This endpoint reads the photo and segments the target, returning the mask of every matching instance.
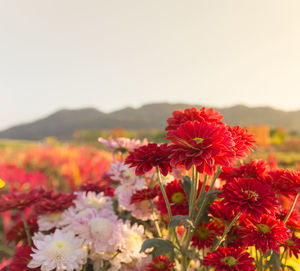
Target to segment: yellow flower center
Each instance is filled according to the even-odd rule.
[[[209,230],[208,229],[204,227],[199,227],[201,228],[197,229],[196,234],[200,239],[205,239],[207,238],[209,234]]]
[[[1,188],[5,186],[5,182],[4,181],[0,179],[0,188]]]
[[[270,227],[264,224],[258,224],[257,227],[257,229],[263,233],[265,233],[265,234],[270,232],[271,231]]]
[[[159,269],[163,270],[164,266],[165,268],[165,263],[163,262],[159,262],[155,264],[155,267]]]
[[[237,261],[234,257],[230,256],[228,257],[224,257],[222,260],[225,264],[229,266],[233,266],[237,264]]]
[[[173,194],[171,198],[172,202],[175,203],[179,204],[183,202],[185,197],[184,198],[184,194],[181,192],[177,192]]]
[[[61,218],[61,214],[63,213],[59,212],[55,212],[53,213],[48,216],[50,222],[56,222],[60,220]]]
[[[50,243],[46,249],[47,256],[52,259],[61,259],[67,257],[68,257],[72,254],[73,250],[72,245],[66,240],[58,239],[60,240],[54,240]]]
[[[126,241],[126,248],[131,251],[139,251],[142,245],[143,241],[140,235],[139,235],[135,232],[134,231],[130,231],[127,236]]]
[[[110,221],[108,219],[104,218],[96,218],[98,217],[94,218],[90,221],[90,228],[92,235],[94,238],[98,238],[106,241],[110,239],[112,237],[113,233],[112,225]]]
[[[92,198],[88,198],[87,201],[87,206],[91,208],[94,208],[98,210],[102,209],[103,205],[103,201],[102,200],[95,197],[90,197]]]
[[[203,138],[197,137],[193,139],[197,144],[199,144],[203,142],[205,140]]]
[[[249,190],[244,190],[244,191],[248,196],[248,198],[254,198],[256,201],[257,199],[259,195],[259,194],[256,193],[256,192]]]
[[[135,204],[141,209],[146,212],[150,212],[151,210],[148,203],[148,200],[143,200],[145,201],[142,201]]]

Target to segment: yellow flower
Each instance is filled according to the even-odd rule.
[[[1,179],[0,180],[0,188],[3,188],[5,186],[5,182]]]

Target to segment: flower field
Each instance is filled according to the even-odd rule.
[[[214,270],[218,271],[277,270],[300,270],[297,260],[300,254],[300,219],[299,214],[300,172],[294,169],[284,169],[263,160],[247,158],[255,148],[254,137],[244,128],[237,126],[231,127],[223,122],[223,116],[211,109],[190,109],[174,111],[167,121],[166,132],[168,143],[160,144],[125,138],[107,139],[99,138],[99,144],[105,145],[107,152],[87,147],[34,145],[0,148],[0,211],[2,215],[1,225],[0,270],[71,270],[179,271]]]

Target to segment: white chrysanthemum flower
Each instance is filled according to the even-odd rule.
[[[131,197],[136,190],[140,190],[144,188],[146,183],[146,181],[136,176],[135,175],[132,169],[128,168],[124,163],[117,162],[117,163],[111,165],[112,172],[111,172],[113,175],[112,179],[119,180],[121,184],[115,189],[114,195],[117,196],[119,207],[123,210],[134,211],[134,206],[131,206],[131,205],[130,201]]]
[[[109,172],[111,175],[111,179],[115,181],[118,181],[122,184],[130,184],[134,185],[142,179],[138,177],[137,177],[132,169],[126,166],[124,162],[116,162],[110,165],[111,171]]]
[[[62,212],[56,212],[54,213],[45,215],[41,215],[39,216],[37,221],[39,228],[40,231],[48,231],[54,228],[59,228],[61,225],[61,220]]]
[[[85,192],[81,191],[83,192],[77,192],[75,193],[77,197],[74,202],[76,207],[74,208],[79,211],[81,210],[90,208],[91,209],[95,209],[99,211],[103,209],[109,210],[107,209],[110,209],[112,213],[113,211],[112,197],[106,197],[103,192],[97,194],[96,192],[88,191],[90,192]]]
[[[75,207],[71,207],[64,211],[61,218],[60,225],[65,227],[65,229],[69,229],[73,231],[77,234],[81,234],[87,230],[87,218],[96,214],[100,217],[112,217],[116,218],[113,208],[112,197],[107,197],[102,193],[97,194],[94,192],[79,192],[75,201]]]
[[[66,271],[80,270],[82,266],[86,263],[87,259],[87,252],[82,248],[83,244],[82,238],[75,237],[74,233],[70,231],[66,232],[57,229],[53,234],[43,235],[43,239],[41,234],[33,237],[33,242],[36,248],[31,249],[35,252],[31,255],[32,259],[27,266],[30,268],[34,268],[41,267],[41,270],[45,271],[49,271],[55,269],[59,271],[67,270]]]
[[[130,200],[135,190],[133,185],[120,185],[115,189],[114,194],[118,200],[118,206],[123,210],[130,210]]]
[[[150,203],[149,200],[145,200],[143,201],[130,204],[131,215],[136,218],[144,221],[148,220],[152,220],[154,219],[153,215],[153,211]]]
[[[140,250],[142,246],[144,239],[145,239],[144,234],[144,230],[143,226],[135,224],[131,227],[129,223],[125,223],[124,225],[123,223],[123,229],[122,238],[120,241],[120,249],[121,253],[116,256],[111,262],[112,262],[114,266],[114,262],[121,263],[119,262],[128,264],[132,262],[132,261],[136,261],[144,257],[146,257],[146,253],[140,253]]]
[[[110,271],[127,270],[128,268],[132,268],[128,270],[141,270],[134,267],[139,266],[145,261],[142,260],[148,256],[144,253],[140,253],[141,246],[144,240],[144,231],[143,227],[136,224],[132,226],[128,223],[120,222],[119,226],[116,231],[113,231],[113,235],[117,234],[119,239],[118,238],[118,243],[114,250],[112,249],[104,251],[98,250],[97,253],[92,252],[89,257],[93,260],[94,270],[101,270],[100,268],[102,267],[105,261],[109,261],[111,266],[108,270]],[[99,230],[102,234],[103,229]],[[107,234],[110,235],[110,232]]]

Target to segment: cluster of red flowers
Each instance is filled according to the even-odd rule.
[[[254,246],[264,254],[269,250],[273,250],[278,253],[280,246],[297,257],[300,251],[300,239],[295,236],[295,229],[299,230],[299,219],[291,220],[292,216],[286,221],[284,221],[288,211],[281,209],[282,197],[294,198],[300,192],[300,173],[294,170],[286,169],[275,169],[262,160],[254,160],[236,167],[236,162],[246,157],[254,146],[254,138],[245,129],[238,126],[230,127],[222,122],[222,116],[211,109],[207,110],[203,108],[199,110],[193,108],[182,111],[175,111],[172,117],[168,119],[167,136],[171,143],[161,145],[151,144],[138,148],[131,152],[126,160],[127,165],[136,168],[137,175],[141,175],[149,171],[154,167],[158,167],[161,172],[165,176],[179,167],[189,171],[193,165],[200,174],[215,175],[217,166],[222,167],[219,198],[211,204],[208,215],[204,216],[194,230],[191,240],[192,246],[201,249],[212,249],[216,240],[236,217],[237,219],[228,232],[226,241],[227,247],[220,246],[217,251],[208,254],[203,263],[205,265],[214,267],[218,270],[254,270],[253,260],[246,251],[249,246]],[[189,213],[189,201],[183,187],[177,179],[164,186],[173,216],[180,215],[186,217]],[[167,215],[167,210],[165,200],[162,194],[158,192],[157,207],[162,215]]]
[[[246,129],[237,126],[232,128],[221,121],[223,116],[215,112],[211,109],[207,110],[203,108],[200,110],[194,108],[183,111],[177,111],[173,112],[173,116],[167,120],[168,124],[166,128],[168,132],[167,137],[172,143],[168,145],[166,144],[158,145],[153,143],[137,148],[127,156],[126,163],[130,166],[136,168],[136,174],[141,175],[149,171],[154,167],[158,167],[163,175],[166,175],[172,171],[172,167],[183,165],[188,171],[194,164],[198,172],[213,175],[217,165],[225,167],[231,166],[237,159],[241,159],[247,156],[247,155],[253,147],[254,140],[252,135],[248,134]]]

